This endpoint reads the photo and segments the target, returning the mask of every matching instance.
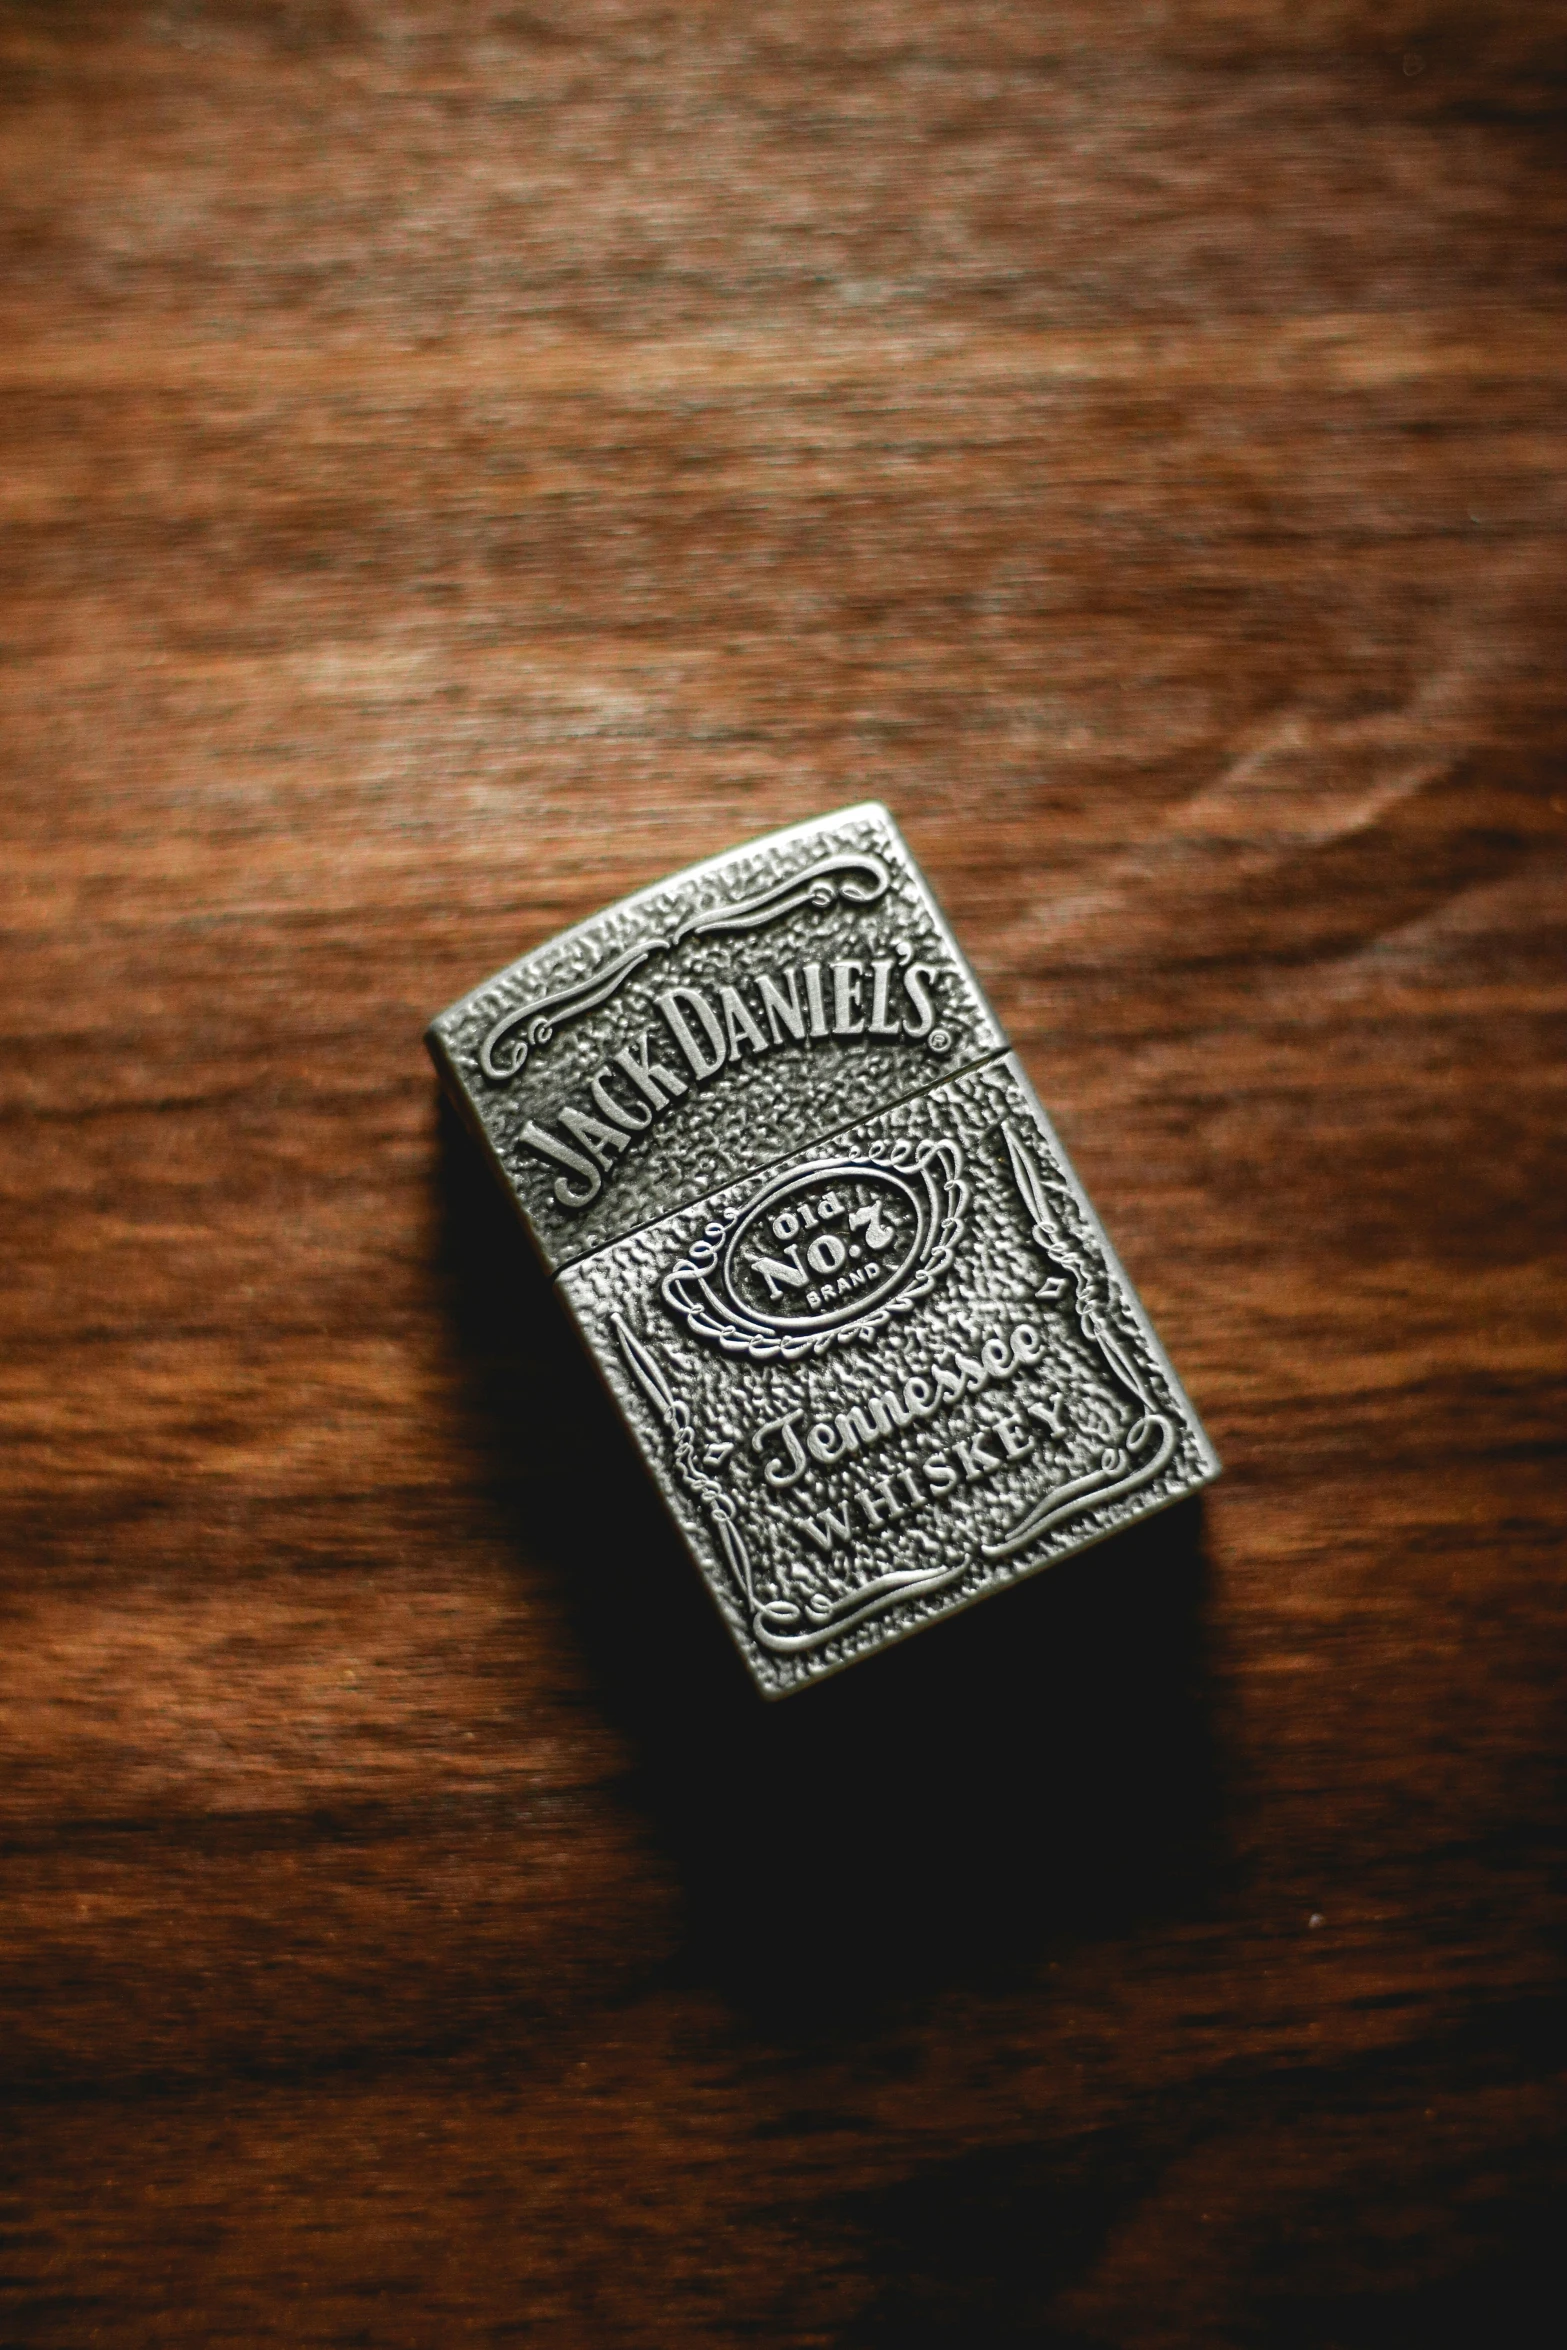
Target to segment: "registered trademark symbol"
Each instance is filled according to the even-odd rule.
[[[944,1054],[950,1049],[951,1041],[949,1033],[942,1027],[933,1029],[928,1039],[929,1050],[939,1055]]]

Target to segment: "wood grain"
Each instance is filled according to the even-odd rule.
[[[1563,615],[1567,615],[1567,19],[1521,0],[798,5],[324,0],[0,0],[4,1034],[0,1392],[0,2066],[6,2108],[0,2336],[17,2344],[836,2345],[845,2350],[1365,2350],[1558,2339],[1562,2128]],[[771,1714],[750,1697],[464,1141],[442,1122],[418,1036],[434,1008],[558,926],[702,853],[860,795],[892,804],[1039,1082],[1229,1466],[1208,1502]]]

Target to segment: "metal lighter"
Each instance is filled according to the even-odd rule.
[[[427,1041],[442,1077],[508,1188],[761,1691],[780,1697],[1189,1494],[1217,1473],[1217,1459],[1025,1076],[887,811],[865,804],[773,834],[645,889],[521,958],[435,1019]]]

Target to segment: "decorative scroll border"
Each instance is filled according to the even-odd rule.
[[[758,1602],[750,1557],[734,1500],[710,1470],[722,1466],[732,1447],[727,1443],[711,1444],[700,1459],[689,1404],[674,1392],[657,1357],[617,1313],[611,1321],[627,1365],[668,1433],[676,1470],[707,1515],[722,1554],[748,1610],[753,1636],[765,1649],[780,1655],[804,1653],[847,1631],[900,1598],[940,1588],[969,1571],[967,1559],[945,1569],[895,1571],[833,1601],[818,1593],[815,1605],[784,1599]]]
[[[817,1172],[825,1180],[839,1176],[846,1180],[881,1165],[923,1180],[927,1197],[927,1223],[922,1247],[908,1269],[904,1287],[870,1305],[864,1313],[822,1331],[790,1332],[741,1313],[718,1291],[711,1280],[730,1226],[756,1205],[756,1194],[712,1224],[664,1280],[665,1302],[699,1335],[731,1353],[744,1353],[754,1360],[795,1359],[868,1337],[892,1317],[913,1311],[952,1264],[962,1239],[969,1194],[958,1144],[946,1138],[917,1144],[905,1136],[856,1158],[847,1156],[794,1167],[777,1177],[772,1188],[781,1191]]]
[[[844,852],[823,859],[750,898],[690,915],[668,932],[650,936],[579,980],[533,1003],[514,1008],[492,1024],[479,1046],[479,1067],[492,1082],[506,1084],[523,1070],[532,1052],[546,1048],[558,1029],[606,1003],[641,966],[657,955],[671,953],[693,936],[744,932],[769,925],[806,905],[822,913],[840,901],[860,908],[878,903],[890,886],[891,872],[883,860],[870,852]],[[509,1044],[507,1057],[498,1057]]]
[[[980,1555],[992,1564],[1016,1555],[1059,1526],[1146,1488],[1166,1468],[1176,1449],[1177,1429],[1157,1405],[1143,1377],[1091,1293],[1090,1282],[1099,1262],[1068,1220],[1075,1198],[1066,1184],[1046,1182],[1014,1127],[1001,1127],[1018,1193],[1032,1220],[1032,1239],[1058,1271],[1040,1290],[1047,1302],[1058,1303],[1071,1291],[1072,1309],[1082,1335],[1099,1356],[1110,1380],[1137,1409],[1121,1443],[1105,1448],[1097,1468],[1042,1493],[1006,1534],[980,1546]],[[790,1599],[757,1600],[752,1563],[734,1498],[715,1475],[733,1449],[729,1442],[712,1442],[701,1455],[689,1405],[672,1387],[653,1349],[616,1313],[611,1322],[628,1367],[668,1434],[676,1471],[705,1514],[750,1618],[751,1633],[762,1647],[779,1656],[812,1651],[902,1599],[930,1594],[961,1580],[974,1567],[971,1554],[944,1568],[897,1570],[832,1600],[820,1593],[802,1605]]]
[[[710,1444],[702,1462],[697,1459],[697,1436],[688,1403],[673,1390],[656,1355],[638,1338],[621,1315],[614,1315],[611,1322],[627,1364],[669,1434],[676,1469],[709,1516],[726,1561],[754,1615],[756,1604],[749,1553],[740,1529],[735,1501],[709,1471],[726,1460],[732,1447],[726,1443]]]
[[[1160,1412],[1142,1377],[1094,1299],[1088,1284],[1096,1263],[1056,1204],[1057,1199],[1071,1208],[1074,1196],[1066,1185],[1046,1182],[1013,1126],[1001,1127],[1019,1196],[1032,1218],[1032,1240],[1059,1271],[1040,1292],[1052,1303],[1071,1291],[1073,1312],[1083,1336],[1098,1353],[1111,1380],[1139,1409],[1121,1444],[1105,1448],[1097,1468],[1042,1494],[1005,1535],[981,1546],[982,1555],[993,1562],[1013,1556],[1050,1531],[1090,1509],[1128,1496],[1147,1486],[1167,1465],[1176,1447],[1176,1426]]]

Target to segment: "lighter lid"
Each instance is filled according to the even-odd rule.
[[[510,1187],[539,1254],[552,1272],[842,1127],[921,1092],[1007,1043],[886,808],[872,802],[804,823],[689,868],[623,900],[528,953],[438,1015],[426,1037],[438,1070]]]

